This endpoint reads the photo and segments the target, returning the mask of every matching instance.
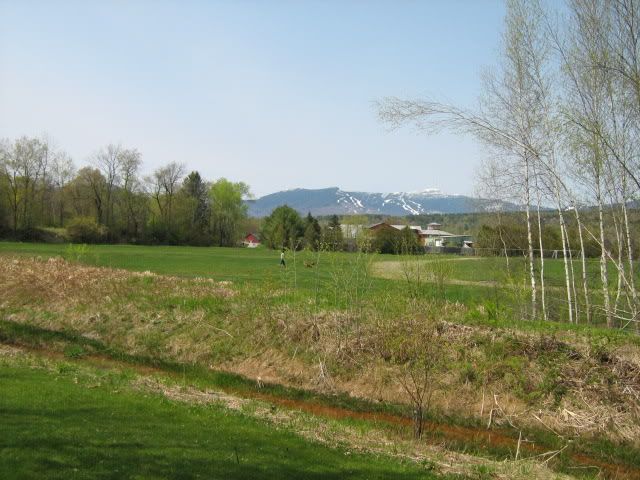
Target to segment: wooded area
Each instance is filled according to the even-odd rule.
[[[184,164],[173,162],[156,169],[151,175],[145,176],[141,173],[142,157],[138,150],[111,144],[99,150],[90,160],[90,165],[77,169],[69,155],[45,138],[22,137],[15,140],[4,140],[0,146],[0,233],[3,237],[27,240],[47,240],[47,235],[56,235],[55,228],[66,228],[69,240],[77,242],[122,242],[160,244],[216,245],[223,246],[235,245],[241,236],[247,216],[244,198],[249,195],[249,187],[241,182],[235,183],[222,178],[212,182],[206,181],[196,170],[188,174]]]

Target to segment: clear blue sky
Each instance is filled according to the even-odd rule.
[[[0,0],[0,138],[47,133],[81,165],[102,145],[113,142],[141,150],[146,172],[166,162],[179,161],[210,179],[222,176],[247,182],[257,196],[286,188],[339,186],[347,190],[392,192],[437,187],[448,193],[472,193],[473,172],[483,154],[482,147],[467,139],[445,134],[427,137],[410,130],[389,133],[377,120],[373,101],[387,95],[443,98],[462,105],[473,105],[479,90],[479,77],[483,67],[495,65],[505,6],[499,0],[437,1],[176,1],[59,1]]]

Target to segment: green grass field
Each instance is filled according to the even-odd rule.
[[[260,285],[275,289],[285,288],[299,296],[325,299],[325,303],[335,301],[337,293],[357,284],[363,295],[373,297],[382,295],[403,296],[409,288],[403,270],[403,261],[399,256],[374,254],[362,256],[351,253],[287,252],[287,269],[279,267],[279,252],[263,248],[252,249],[240,248],[108,245],[72,246],[61,244],[0,242],[0,254],[48,257],[60,256],[77,260],[87,264],[187,277],[207,277],[243,285]],[[507,282],[507,261],[503,258],[464,257],[453,255],[428,255],[409,260],[421,264],[427,278],[435,263],[446,264],[446,280],[443,288],[435,288],[432,282],[427,281],[419,287],[422,297],[460,302],[469,306],[492,304],[519,303],[525,298],[528,284],[528,266],[524,258],[509,258],[510,283],[523,291],[517,292],[522,298],[513,298],[514,291],[505,290]],[[566,295],[564,287],[564,262],[560,259],[546,259],[544,265],[549,309],[558,318],[563,316],[566,309]],[[588,282],[596,303],[600,294],[598,259],[589,259],[587,264]],[[365,264],[373,265],[371,276],[363,277],[362,269]],[[581,263],[574,261],[577,277]],[[581,287],[580,278],[576,278],[577,288]]]
[[[169,246],[103,245],[89,245],[81,259],[84,263],[140,271],[150,270],[157,273],[184,276],[206,276],[217,280],[246,281],[260,281],[280,277],[283,271],[279,266],[279,252],[263,248],[252,249],[238,248]],[[507,270],[507,261],[501,257],[468,257],[453,255],[428,255],[417,259],[428,265],[438,259],[451,262],[450,279],[474,282],[494,282],[503,280]],[[350,253],[323,253],[319,256],[312,252],[298,252],[294,258],[293,252],[287,252],[288,270],[296,269],[301,285],[310,284],[317,273],[315,269],[306,268],[304,262],[317,262],[320,266],[320,278],[325,279],[329,276],[327,262],[344,262],[355,255]],[[66,244],[0,242],[0,253],[47,257],[56,256],[68,256],[73,253]],[[545,259],[545,280],[552,286],[564,286],[564,262],[560,259]],[[508,260],[513,274],[526,279],[528,266],[523,258],[515,257]],[[592,283],[599,278],[599,259],[587,259],[588,277]],[[371,255],[372,262],[399,263],[399,257],[395,255]],[[580,262],[575,260],[574,265],[577,270],[580,266]],[[537,270],[541,261],[536,260]]]
[[[279,271],[279,253],[271,250],[209,247],[138,246],[132,245],[92,245],[87,247],[87,251],[82,257],[83,262],[96,265],[140,271],[150,270],[156,273],[185,276],[203,276],[221,280],[241,281],[246,280],[260,280],[270,275],[277,275]],[[0,253],[47,257],[69,255],[69,245],[59,244],[0,242]]]
[[[263,248],[252,249],[240,248],[109,245],[91,245],[79,256],[76,249],[63,244],[0,242],[0,254],[28,256],[78,258],[82,263],[138,271],[151,271],[155,273],[188,277],[207,277],[222,281],[231,281],[238,284],[253,284],[266,285],[272,288],[285,288],[305,296],[313,295],[317,292],[320,296],[331,297],[335,288],[343,288],[334,282],[338,277],[345,278],[358,273],[365,262],[374,262],[398,259],[394,256],[368,255],[364,259],[350,253],[320,253],[308,252],[286,253],[287,269],[282,269],[279,264],[279,252]],[[446,292],[449,298],[467,303],[479,303],[486,294],[486,287],[449,285]],[[403,291],[405,286],[398,281],[372,276],[366,279],[359,278],[363,288],[372,293]],[[427,284],[425,295],[439,295],[439,292],[430,291]],[[305,263],[314,262],[313,268],[306,267]]]
[[[309,442],[290,432],[280,430],[242,414],[216,405],[191,405],[172,401],[157,395],[135,391],[131,388],[128,374],[111,370],[91,373],[68,364],[59,364],[56,370],[3,363],[0,358],[0,411],[2,415],[2,447],[0,451],[0,478],[61,478],[127,478],[144,479],[161,478],[184,479],[206,478],[229,479],[269,479],[282,478],[315,479],[326,478],[381,479],[385,478],[414,479],[436,478],[417,465],[380,456],[364,455]]]

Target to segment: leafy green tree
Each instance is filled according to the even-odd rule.
[[[249,186],[242,182],[232,182],[224,178],[222,178],[213,183],[209,191],[209,195],[211,202],[211,217],[214,242],[220,246],[233,246],[239,241],[241,233],[241,227],[247,216],[247,206],[244,201],[244,198],[250,195]]]
[[[96,243],[103,240],[107,230],[105,226],[99,225],[93,217],[75,217],[67,224],[67,232],[70,239],[73,243]]]
[[[86,166],[80,169],[75,178],[71,183],[70,187],[73,200],[74,212],[75,216],[95,216],[97,224],[102,224],[104,208],[105,179],[98,169]]]
[[[7,195],[2,194],[4,195],[0,195],[0,234],[9,229],[9,207],[7,199],[6,200]],[[4,176],[0,176],[0,192],[9,192],[9,187],[8,182]]]
[[[316,251],[319,247],[321,238],[322,230],[317,219],[312,216],[310,212],[309,212],[305,220],[304,243],[306,247]]]
[[[395,254],[399,252],[399,247],[402,243],[402,232],[392,227],[387,227],[377,230],[374,235],[373,246],[374,250],[380,253],[387,254]]]
[[[267,246],[274,249],[287,247],[290,248],[296,248],[299,244],[305,230],[304,224],[300,216],[297,211],[287,205],[283,205],[275,209],[269,216],[265,218],[262,230],[262,237]]]
[[[18,229],[28,229],[37,225],[37,201],[38,191],[43,174],[46,170],[49,149],[47,144],[36,138],[22,137],[12,142],[0,142],[0,174],[3,178],[3,183],[6,188],[4,193],[9,204],[14,233],[17,233]]]
[[[337,215],[332,215],[329,220],[329,224],[325,227],[323,236],[324,238],[324,242],[329,250],[335,251],[339,251],[344,249],[344,240],[343,233],[340,221]]]
[[[399,242],[396,249],[398,251],[395,253],[410,254],[417,254],[420,250],[420,246],[417,234],[407,226],[400,231]]]

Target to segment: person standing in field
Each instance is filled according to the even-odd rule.
[[[280,265],[285,268],[286,268],[285,257],[285,251],[286,250],[282,249],[280,257]]]

